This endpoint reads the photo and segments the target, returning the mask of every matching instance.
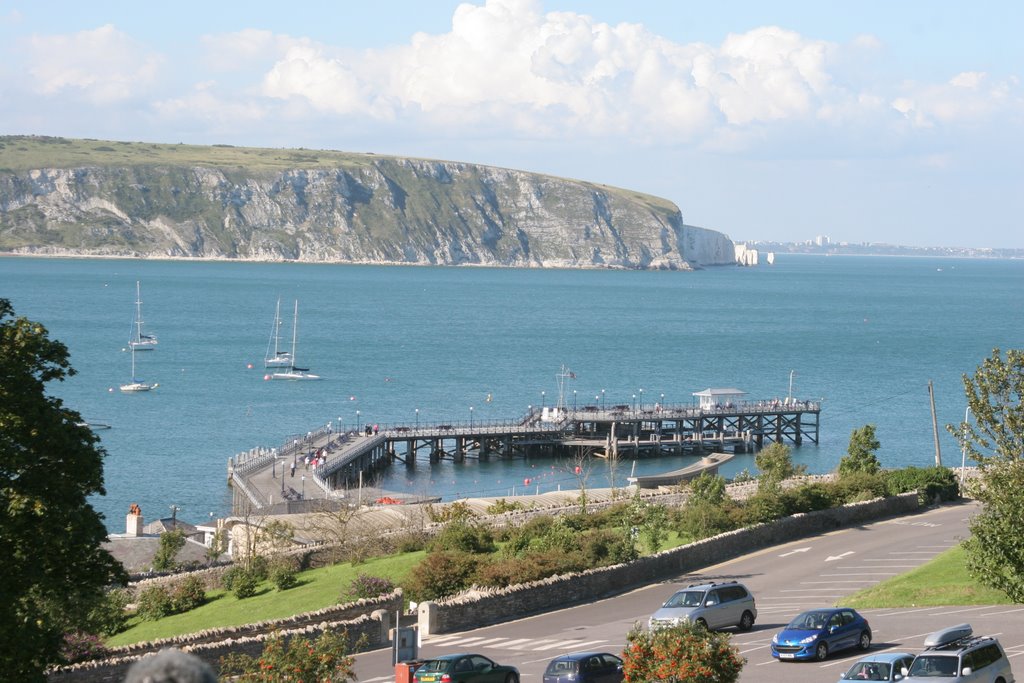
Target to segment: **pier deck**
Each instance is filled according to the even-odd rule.
[[[371,504],[380,499],[414,502],[414,497],[367,488],[366,484],[386,468],[399,464],[413,469],[420,461],[435,463],[445,459],[460,462],[468,458],[601,457],[612,458],[657,455],[702,456],[714,452],[743,452],[761,447],[766,440],[800,445],[805,440],[818,443],[820,403],[812,401],[746,401],[735,405],[703,407],[670,405],[641,409],[624,406],[534,410],[517,420],[452,424],[378,425],[376,433],[362,426],[338,431],[329,424],[308,434],[292,436],[277,448],[260,447],[228,459],[228,480],[233,489],[233,513],[258,510],[265,514],[305,512],[324,505]],[[320,454],[321,463],[307,466],[305,460]]]

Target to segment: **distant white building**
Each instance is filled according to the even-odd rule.
[[[820,247],[830,245],[831,241],[829,237],[825,235],[820,235],[815,238],[815,244]]]

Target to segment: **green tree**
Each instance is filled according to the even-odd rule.
[[[4,674],[17,681],[43,681],[46,666],[59,662],[64,634],[79,630],[88,616],[104,599],[107,586],[128,580],[124,570],[101,545],[108,536],[101,517],[88,502],[89,495],[103,495],[103,451],[96,436],[87,427],[79,426],[82,418],[59,399],[45,395],[45,383],[62,380],[76,373],[69,364],[67,347],[49,337],[45,326],[22,317],[16,317],[8,299],[0,299],[0,549],[0,661],[4,662]]]
[[[162,572],[175,570],[178,566],[176,559],[177,555],[184,546],[186,542],[186,537],[184,531],[179,529],[161,533],[157,551],[154,556],[152,567],[154,571]]]
[[[857,472],[875,474],[880,471],[881,465],[875,453],[880,447],[880,443],[876,438],[874,425],[868,424],[861,428],[852,431],[847,453],[840,461],[837,472],[842,476]]]
[[[981,481],[975,494],[983,506],[981,512],[970,520],[971,537],[964,543],[969,571],[983,584],[1002,590],[1015,602],[1024,602],[1024,459],[1024,406],[1020,403],[1024,392],[1024,350],[1007,350],[1005,360],[996,348],[972,376],[965,374],[963,378],[968,407],[974,418],[974,423],[966,422],[956,425],[947,425],[947,430],[959,439],[963,448],[979,466]]]
[[[771,487],[779,484],[784,480],[794,476],[804,474],[806,470],[806,465],[794,465],[791,458],[791,449],[783,443],[773,442],[759,451],[755,456],[755,464],[760,474],[759,481],[761,486]]]
[[[325,632],[315,638],[294,637],[289,639],[275,633],[268,638],[260,655],[255,657],[241,654],[234,654],[220,659],[220,672],[222,676],[232,676],[241,683],[277,683],[281,681],[293,681],[297,683],[339,683],[355,680],[354,657],[350,654],[347,632],[337,633]],[[358,649],[363,645],[360,641],[354,649]]]
[[[677,626],[649,631],[635,626],[627,636],[623,670],[625,683],[646,683],[650,681],[720,683],[732,683],[737,681],[745,661],[736,647],[729,644],[730,635],[722,632],[710,632],[699,624],[686,621]]]

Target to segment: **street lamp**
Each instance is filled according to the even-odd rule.
[[[416,422],[416,428],[418,431],[419,427],[419,408],[415,408]]]
[[[474,408],[471,406],[469,407],[470,419],[470,423],[471,429],[473,426],[473,412]]]
[[[641,387],[639,390],[639,406],[642,411],[643,408],[643,390]]]
[[[577,408],[577,390],[573,390],[573,409],[574,413],[576,412]]]
[[[635,411],[636,409],[636,393],[632,394],[632,410]]]
[[[665,404],[664,399],[664,393],[661,393],[660,396],[660,404],[663,409],[664,409]]]
[[[542,390],[541,392],[542,398],[542,412],[545,405],[545,391]]]
[[[359,433],[360,429],[360,410],[356,409],[357,423],[357,427],[356,432]]]
[[[305,475],[301,475],[302,486],[301,493],[301,497],[304,501],[304,487],[305,479],[306,479]]]
[[[601,389],[601,406],[602,410],[604,409],[605,405],[605,389]]]

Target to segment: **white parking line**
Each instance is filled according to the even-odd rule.
[[[558,649],[575,650],[580,650],[584,649],[589,645],[606,642],[605,640],[598,640],[582,642],[575,640],[563,640],[539,647],[531,648],[535,651]]]

